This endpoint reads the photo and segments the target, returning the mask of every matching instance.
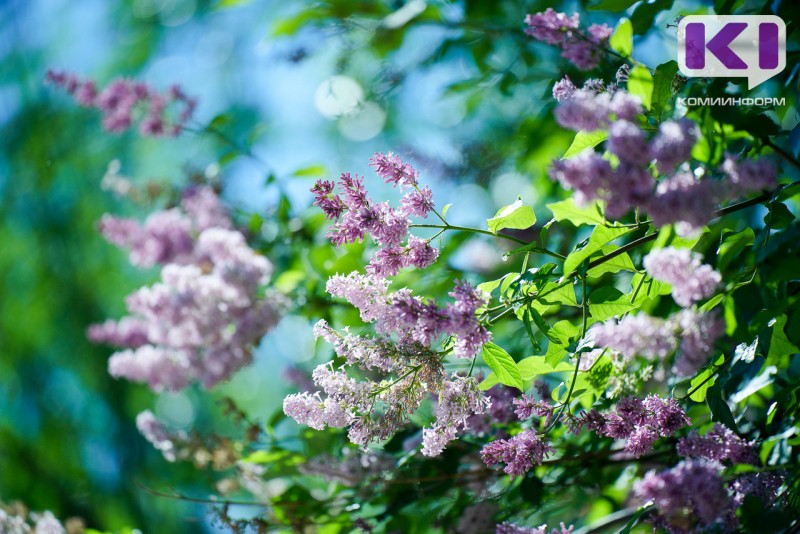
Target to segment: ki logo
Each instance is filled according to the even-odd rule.
[[[786,26],[782,19],[774,15],[710,16],[693,15],[682,18],[678,28],[678,60],[680,71],[685,75],[691,77],[748,77],[748,89],[751,89],[783,71],[786,65]]]

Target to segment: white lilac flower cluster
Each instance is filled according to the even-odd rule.
[[[649,275],[657,280],[671,284],[673,300],[685,308],[666,319],[641,314],[625,317],[621,320],[611,320],[593,325],[590,331],[596,345],[609,349],[626,360],[639,356],[649,360],[665,360],[678,350],[673,369],[681,376],[689,376],[705,364],[713,351],[715,342],[724,334],[725,324],[718,311],[704,312],[688,307],[712,295],[721,282],[721,275],[710,266],[702,263],[702,256],[689,250],[669,247],[652,251],[644,258],[644,265]]]
[[[693,172],[689,165],[691,154],[699,135],[697,125],[687,118],[662,122],[651,138],[640,125],[638,117],[644,113],[640,99],[612,84],[605,86],[601,80],[590,80],[579,90],[568,77],[554,84],[553,94],[558,103],[554,115],[559,124],[575,131],[607,130],[608,134],[604,149],[615,158],[615,163],[590,147],[573,158],[554,161],[549,175],[567,189],[574,190],[576,201],[583,204],[593,200],[605,201],[605,214],[612,219],[620,218],[633,209],[641,209],[648,213],[657,227],[677,222],[682,233],[693,232],[714,218],[716,206],[722,201],[753,192],[759,192],[775,186],[777,172],[775,166],[766,159],[744,161],[728,154],[720,170],[725,179],[701,179],[705,171],[702,167]]]
[[[60,521],[49,511],[28,514],[28,520],[22,515],[14,513],[10,513],[0,507],[0,531],[4,534],[66,534],[67,531]]]
[[[321,391],[289,395],[284,401],[284,412],[298,422],[319,430],[329,427],[349,427],[348,436],[353,443],[364,446],[371,442],[385,439],[394,434],[430,394],[439,398],[434,425],[423,430],[423,455],[434,456],[440,454],[446,445],[469,426],[469,418],[488,411],[490,403],[477,386],[477,380],[453,375],[447,378],[441,360],[451,351],[457,357],[473,357],[490,338],[488,331],[477,320],[476,311],[485,304],[484,294],[465,283],[459,281],[452,292],[453,302],[443,307],[424,302],[406,289],[387,295],[388,281],[372,274],[354,274],[332,277],[326,286],[331,295],[345,298],[359,310],[364,322],[374,322],[377,336],[372,337],[336,332],[323,320],[315,326],[315,336],[332,344],[337,355],[345,360],[345,367],[335,370],[331,364],[318,366],[312,376],[315,384]],[[381,381],[357,380],[347,375],[347,366],[383,375]],[[439,353],[431,347],[444,335],[454,340],[451,347]]]
[[[178,391],[198,380],[207,389],[226,379],[251,361],[251,348],[265,333],[276,325],[282,300],[274,294],[260,295],[261,289],[268,281],[272,268],[271,263],[248,246],[243,235],[231,229],[232,224],[218,198],[209,187],[190,189],[184,196],[181,207],[153,214],[142,224],[132,220],[106,216],[101,223],[101,231],[111,242],[129,249],[132,263],[142,266],[162,264],[160,283],[139,289],[127,297],[126,303],[130,316],[91,326],[87,334],[94,342],[103,342],[126,348],[112,356],[109,362],[109,372],[114,376],[148,384],[155,391]]]

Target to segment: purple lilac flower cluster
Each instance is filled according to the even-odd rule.
[[[755,441],[746,441],[724,425],[717,423],[706,434],[700,435],[696,431],[678,441],[677,452],[685,458],[701,458],[719,463],[721,471],[722,465],[745,464],[756,466],[762,465],[758,454]],[[742,504],[746,495],[753,494],[766,504],[770,504],[776,499],[777,493],[783,481],[783,477],[780,473],[772,472],[759,472],[755,473],[745,473],[734,479],[728,483],[728,488],[731,494],[732,503],[731,508],[734,510]]]
[[[704,458],[709,460],[734,464],[743,464],[760,465],[760,460],[755,448],[755,441],[747,441],[738,436],[731,430],[722,424],[716,423],[706,434],[701,436],[696,430],[688,436],[678,441],[677,452],[684,457]]]
[[[520,421],[524,421],[534,416],[538,417],[544,420],[544,424],[549,425],[554,416],[554,406],[543,400],[535,400],[531,397],[523,394],[520,398],[513,399],[513,403],[515,407],[515,414]]]
[[[709,265],[702,263],[702,256],[687,249],[679,249],[672,247],[653,250],[643,259],[643,264],[649,275],[656,280],[670,284],[672,296],[676,303],[683,307],[687,307],[699,301],[711,296],[721,283],[721,275]]]
[[[401,343],[415,342],[429,347],[443,335],[454,336],[453,354],[460,358],[473,358],[491,338],[491,333],[477,320],[476,311],[487,303],[485,295],[465,281],[456,281],[455,286],[449,294],[455,300],[442,308],[434,302],[425,302],[406,289],[387,295],[388,281],[373,274],[362,275],[354,272],[346,276],[336,275],[327,282],[327,290],[332,296],[344,298],[360,310],[363,321],[376,323],[376,331],[383,335],[395,334]],[[348,350],[343,350],[341,356],[353,352]]]
[[[680,534],[692,532],[715,525],[725,531],[731,530],[730,519],[732,514],[731,501],[722,478],[719,464],[703,460],[685,460],[672,468],[661,472],[651,471],[634,485],[634,493],[643,501],[653,501],[658,513],[654,522],[672,534]]]
[[[725,333],[725,322],[717,311],[701,312],[690,309],[684,309],[666,320],[642,314],[626,317],[619,321],[611,320],[593,325],[590,332],[598,346],[607,348],[629,361],[638,355],[650,360],[664,360],[678,350],[674,365],[675,372],[682,376],[689,376],[706,363],[713,352],[715,343]]]
[[[514,388],[498,384],[486,391],[485,394],[489,402],[489,409],[485,414],[475,415],[469,418],[467,422],[472,434],[482,436],[489,434],[492,424],[501,424],[510,422],[515,419],[513,403],[519,391]],[[484,377],[480,374],[476,376],[476,380],[480,383]]]
[[[637,122],[643,111],[640,100],[613,84],[606,86],[600,80],[590,80],[579,90],[568,77],[554,84],[553,95],[558,102],[554,114],[557,122],[564,127],[576,131],[593,131],[605,129],[609,132],[604,148],[619,161],[615,166],[592,149],[587,149],[574,158],[554,161],[549,175],[568,189],[575,191],[575,198],[581,205],[593,200],[604,200],[606,215],[613,219],[621,218],[633,208],[640,208],[647,212],[658,227],[677,222],[683,234],[702,228],[714,215],[716,205],[729,198],[774,187],[777,173],[775,166],[765,159],[743,161],[729,155],[720,169],[726,180],[700,179],[702,168],[695,173],[687,165],[699,135],[697,125],[687,118],[662,122],[657,132],[650,138]],[[657,173],[666,177],[658,183],[651,166],[652,161]]]
[[[663,399],[655,395],[649,395],[643,399],[628,397],[621,399],[617,404],[615,411],[603,414],[595,409],[583,413],[577,422],[602,436],[626,440],[625,450],[637,457],[651,450],[654,443],[661,437],[669,437],[682,428],[690,424],[689,418],[673,398]]]
[[[598,66],[602,58],[613,30],[605,24],[592,24],[584,32],[580,28],[580,19],[577,12],[570,17],[563,13],[556,12],[550,7],[546,11],[526,16],[525,21],[528,27],[525,32],[537,40],[562,48],[562,57],[568,60],[581,70],[590,70]]]
[[[46,77],[48,82],[62,89],[72,96],[80,106],[99,109],[103,114],[102,125],[108,132],[122,132],[132,126],[134,120],[139,120],[139,133],[143,136],[178,136],[191,117],[196,106],[196,100],[188,97],[179,86],[174,85],[163,95],[146,84],[131,79],[118,79],[111,82],[106,88],[99,90],[93,80],[81,80],[71,73],[50,70]],[[172,115],[170,110],[176,110]]]
[[[547,525],[542,525],[538,527],[525,527],[509,522],[504,522],[496,526],[496,534],[548,534]],[[575,528],[571,524],[568,528],[562,521],[559,528],[553,528],[550,532],[550,534],[571,534]]]
[[[367,235],[371,235],[380,248],[367,267],[368,272],[383,277],[395,275],[401,268],[409,266],[424,268],[432,264],[438,258],[438,249],[431,247],[428,241],[407,234],[411,216],[426,218],[434,206],[431,189],[427,186],[420,188],[417,179],[418,173],[411,165],[403,162],[399,157],[388,154],[377,153],[370,159],[370,164],[384,181],[406,190],[399,208],[391,208],[387,202],[375,203],[369,197],[363,183],[364,178],[346,173],[342,174],[337,185],[334,181],[318,180],[311,190],[315,197],[315,204],[322,209],[328,219],[336,221],[327,234],[333,244],[339,245],[363,240]]]
[[[544,442],[535,430],[528,429],[508,439],[500,439],[492,441],[483,447],[481,451],[481,458],[488,467],[505,464],[503,471],[512,478],[525,475],[534,465],[540,465],[555,450]]]
[[[150,287],[142,287],[127,297],[126,304],[131,315],[118,320],[90,326],[88,333],[91,340],[127,348],[114,354],[109,361],[109,372],[114,376],[146,383],[155,391],[168,390],[177,391],[197,380],[207,389],[227,379],[236,371],[250,362],[252,345],[277,324],[282,299],[276,295],[260,296],[260,289],[268,281],[272,266],[267,259],[250,249],[241,233],[230,229],[232,225],[217,197],[209,187],[189,190],[184,197],[181,210],[177,208],[153,214],[141,225],[135,221],[105,216],[100,228],[109,241],[129,249],[132,263],[142,266],[162,264],[161,281]]]
[[[439,396],[435,424],[423,431],[423,455],[436,456],[461,432],[466,430],[474,416],[486,413],[491,403],[478,389],[476,379],[454,376],[447,379],[441,363],[442,355],[430,347],[444,334],[456,337],[451,349],[456,357],[473,357],[490,338],[488,331],[476,320],[476,310],[485,304],[485,295],[464,282],[458,282],[450,294],[455,300],[441,309],[434,303],[424,303],[405,289],[388,295],[388,280],[373,275],[354,272],[347,276],[333,276],[326,287],[331,295],[345,298],[359,310],[364,321],[376,323],[376,338],[336,332],[322,320],[315,326],[315,336],[331,343],[337,355],[345,360],[347,366],[399,376],[396,380],[388,376],[380,382],[360,381],[348,378],[345,369],[334,370],[328,366],[319,366],[312,377],[325,394],[308,392],[288,396],[284,402],[284,412],[299,423],[318,429],[327,427],[349,427],[350,440],[359,445],[390,437],[429,394]]]

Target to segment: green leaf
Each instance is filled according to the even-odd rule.
[[[604,286],[592,291],[589,297],[589,310],[593,318],[599,321],[603,321],[607,319],[621,315],[637,307],[629,302],[629,297],[613,286]]]
[[[442,215],[442,219],[443,217],[446,221],[446,216],[449,210],[452,205],[452,203],[448,203],[443,207],[441,215]]]
[[[604,130],[596,130],[591,132],[581,131],[577,132],[570,146],[565,153],[562,159],[570,159],[576,156],[585,150],[592,148],[596,146],[608,138],[608,132]]]
[[[647,110],[651,107],[654,84],[653,79],[647,68],[640,65],[637,65],[631,70],[627,84],[628,91],[632,94],[638,96],[641,100],[643,105]]]
[[[764,218],[764,223],[773,229],[784,229],[791,225],[796,220],[795,216],[784,203],[778,202],[774,202],[769,205],[769,213]]]
[[[500,383],[511,387],[515,387],[521,391],[524,389],[524,386],[521,375],[516,363],[513,359],[505,350],[493,343],[489,342],[483,348],[482,354],[484,362],[495,374]]]
[[[670,293],[671,289],[669,285],[655,280],[645,274],[635,273],[631,281],[632,289],[631,297],[635,297],[632,302],[636,307],[640,307],[642,303],[648,299],[653,299],[662,295],[666,295]]]
[[[296,170],[291,176],[298,177],[314,177],[323,176],[327,174],[327,169],[322,165],[313,165]]]
[[[527,310],[530,317],[536,325],[539,330],[553,343],[562,344],[561,340],[537,310],[529,306]]]
[[[532,207],[523,205],[522,200],[520,198],[512,204],[501,208],[493,218],[487,220],[488,229],[497,235],[498,230],[507,229],[526,229],[535,224],[536,218]]]
[[[663,112],[674,94],[673,89],[674,79],[678,71],[678,63],[673,60],[662,64],[657,67],[654,76],[653,85],[652,107],[654,112],[659,115]]]
[[[777,365],[780,369],[784,365],[784,356],[800,352],[800,349],[790,341],[785,332],[785,328],[787,321],[787,315],[783,314],[773,320],[770,325],[773,329],[769,347],[769,351],[767,357],[767,363],[771,365]]]
[[[706,391],[706,400],[712,416],[712,421],[720,422],[735,432],[739,432],[734,418],[729,406],[723,397],[719,384],[715,384]]]
[[[634,526],[638,523],[642,516],[651,511],[653,507],[653,504],[648,504],[637,509],[637,510],[631,518],[627,523],[624,528],[620,530],[619,534],[630,534]]]
[[[578,305],[573,285],[570,283],[558,283],[552,282],[545,285],[542,289],[541,293],[542,295],[539,300],[544,303],[551,305],[560,304],[577,307]]]
[[[627,9],[640,0],[601,0],[591,5],[587,6],[587,10],[596,11],[602,10],[615,12],[615,13],[623,11]]]
[[[597,277],[607,273],[615,273],[623,270],[630,271],[636,271],[636,268],[630,257],[627,253],[622,253],[607,261],[589,270],[587,274],[593,277]],[[603,247],[600,252],[603,254],[607,254],[618,248],[612,245]]]
[[[672,8],[674,0],[655,0],[652,2],[643,2],[638,5],[631,16],[631,21],[636,35],[642,35],[654,27],[654,21],[657,15],[661,12]]]
[[[714,372],[712,368],[708,368],[692,379],[690,390],[694,390],[690,396],[690,399],[696,402],[703,402],[706,397],[707,390],[715,384],[715,378],[710,378]]]
[[[749,227],[736,233],[729,230],[723,230],[721,237],[721,243],[717,251],[717,270],[724,272],[734,259],[747,247],[751,246],[754,242],[755,236],[753,230]]]
[[[290,17],[278,19],[274,24],[271,31],[272,37],[290,36],[295,34],[305,25],[312,20],[320,16],[318,10],[306,9],[299,12],[295,15]],[[230,2],[239,2],[242,0],[222,0]]]
[[[561,362],[554,366],[547,363],[545,356],[532,356],[521,360],[517,364],[523,380],[531,380],[541,375],[559,372],[567,372],[573,369],[569,363],[565,362]]]
[[[565,221],[572,223],[576,227],[584,224],[595,225],[599,225],[604,223],[604,218],[600,207],[597,202],[593,202],[583,208],[576,205],[572,197],[559,202],[551,203],[546,205],[553,213],[554,217],[558,222]]]
[[[621,18],[616,28],[609,41],[610,47],[624,57],[627,57],[631,55],[633,50],[633,27],[629,19],[625,18]]]
[[[589,240],[585,246],[576,250],[569,254],[564,263],[564,272],[566,276],[570,274],[587,259],[595,253],[599,251],[608,243],[630,232],[632,229],[625,227],[614,227],[599,225],[594,230]]]

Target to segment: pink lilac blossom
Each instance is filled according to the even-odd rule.
[[[721,194],[720,182],[708,179],[704,180],[698,179],[688,168],[684,168],[659,183],[653,196],[643,207],[650,216],[654,224],[659,227],[674,223],[682,223],[690,232],[699,230],[715,216],[715,207],[720,200]]]
[[[578,90],[567,75],[564,78],[555,83],[552,93],[555,100],[559,102],[571,98],[575,93]]]
[[[682,119],[678,121],[666,121],[659,126],[659,130],[652,142],[652,152],[656,160],[656,167],[660,173],[667,173],[673,170],[680,164],[685,162],[690,158],[692,149],[697,140],[697,125],[689,119]]]
[[[178,432],[170,431],[163,422],[159,421],[151,411],[143,411],[137,415],[136,422],[136,426],[143,437],[162,453],[166,460],[173,462],[177,459],[178,449],[183,443],[188,442],[188,436],[183,432]]]
[[[670,533],[687,533],[715,525],[725,530],[730,530],[729,518],[732,512],[732,502],[721,475],[721,467],[718,463],[701,460],[685,460],[674,467],[661,472],[651,471],[641,480],[634,485],[634,493],[643,501],[653,501],[658,514],[656,523]]]
[[[701,367],[706,364],[714,350],[715,342],[725,334],[725,322],[717,310],[705,313],[687,309],[682,311],[671,319],[680,333],[680,349],[675,364],[675,372],[682,376],[691,376]]]
[[[591,328],[596,344],[602,347],[606,347],[627,359],[640,356],[650,359],[664,359],[674,352],[677,347],[677,342],[672,325],[667,321],[641,313],[637,315],[629,315],[619,321],[613,320],[595,324]]]
[[[619,120],[614,122],[609,126],[608,139],[606,146],[607,150],[614,154],[622,161],[635,165],[646,167],[652,158],[649,145],[644,133],[638,125],[626,120]]]
[[[424,303],[406,290],[401,290],[391,295],[387,295],[388,283],[385,279],[369,273],[364,275],[354,272],[346,276],[336,275],[329,280],[327,288],[331,295],[343,298],[358,308],[364,321],[376,323],[376,331],[381,335],[396,334],[402,342],[413,341],[429,346],[445,333],[456,337],[453,352],[456,357],[471,358],[491,339],[490,332],[477,320],[476,311],[487,303],[485,295],[465,281],[456,281],[454,289],[448,294],[455,300],[442,308],[433,303]]]
[[[618,403],[615,411],[601,413],[594,409],[584,413],[576,420],[579,425],[602,436],[626,440],[625,450],[637,457],[651,450],[654,443],[661,437],[669,437],[682,428],[690,424],[690,420],[673,398],[663,399],[655,395],[649,395],[643,399],[628,397],[621,399]]]
[[[508,439],[499,439],[491,442],[483,447],[481,451],[481,456],[485,464],[490,467],[501,464],[505,464],[503,471],[512,478],[525,475],[534,465],[540,465],[555,450],[540,438],[534,430],[523,430],[522,432]]]
[[[547,525],[542,525],[538,527],[525,527],[509,522],[504,522],[496,526],[496,534],[548,534]],[[568,528],[562,521],[560,524],[560,528],[553,528],[550,532],[550,534],[572,534],[574,528],[571,524]]]
[[[777,180],[777,169],[773,163],[765,158],[744,160],[727,153],[722,166],[722,171],[726,174],[730,182],[736,189],[739,193],[759,192],[765,190],[774,188]]]
[[[478,382],[473,378],[456,377],[451,380],[447,381],[439,394],[439,402],[435,412],[435,421],[431,428],[423,428],[423,443],[422,454],[428,456],[438,456],[443,451],[447,444],[455,438],[458,432],[468,429],[468,421],[471,416],[484,414],[489,406],[489,401],[478,388]]]
[[[230,229],[230,220],[211,190],[199,188],[186,193],[182,205],[185,213],[176,208],[151,215],[142,226],[133,220],[105,218],[105,234],[113,243],[131,248],[131,262],[138,265],[162,264],[161,281],[150,287],[140,288],[125,300],[131,315],[120,320],[91,326],[88,333],[91,339],[130,348],[112,355],[108,363],[111,376],[147,383],[155,391],[177,391],[197,380],[207,389],[226,379],[251,361],[251,347],[277,323],[283,299],[276,294],[260,295],[260,288],[268,282],[272,267],[268,260],[250,249],[241,233]]]
[[[692,457],[733,464],[748,464],[757,466],[761,464],[756,448],[756,442],[744,440],[727,427],[719,423],[715,423],[711,430],[701,436],[696,430],[684,438],[680,439],[677,445],[677,453],[686,458]]]
[[[525,31],[529,35],[540,41],[560,47],[562,51],[562,57],[569,60],[578,68],[582,70],[590,70],[596,67],[602,58],[613,30],[606,25],[591,24],[584,34],[579,31],[579,16],[576,12],[571,18],[563,13],[556,12],[549,7],[546,11],[526,16],[525,21],[528,27]]]
[[[554,415],[555,407],[546,401],[540,400],[535,400],[531,397],[523,394],[522,396],[513,400],[515,408],[515,414],[519,420],[523,421],[528,419],[535,415],[545,420],[545,425],[549,425]]]
[[[651,251],[643,260],[644,267],[652,278],[670,284],[672,288],[671,293],[676,303],[683,307],[687,307],[699,301],[712,296],[721,283],[721,275],[710,266],[702,263],[702,256],[687,249],[679,249],[671,247]]]
[[[121,132],[131,127],[135,119],[139,118],[139,133],[143,136],[178,136],[191,117],[196,106],[196,100],[187,97],[178,86],[173,86],[166,93],[162,94],[145,84],[134,80],[124,79],[113,80],[104,90],[98,92],[95,82],[88,80],[81,80],[71,73],[49,70],[46,76],[47,82],[62,89],[72,96],[79,105],[99,109],[103,114],[102,125],[108,132]]]
[[[364,240],[369,234],[380,247],[367,266],[367,271],[377,276],[384,277],[396,275],[401,268],[410,266],[425,268],[432,264],[438,256],[438,250],[430,246],[429,242],[409,235],[410,216],[425,218],[434,208],[431,189],[427,186],[419,188],[416,170],[396,156],[377,153],[370,159],[370,164],[386,182],[407,190],[401,201],[401,207],[394,209],[387,202],[375,203],[369,197],[364,185],[364,178],[346,173],[341,174],[338,184],[325,180],[318,180],[311,190],[315,199],[313,203],[325,212],[326,218],[334,221],[327,234],[332,243],[338,246]]]

